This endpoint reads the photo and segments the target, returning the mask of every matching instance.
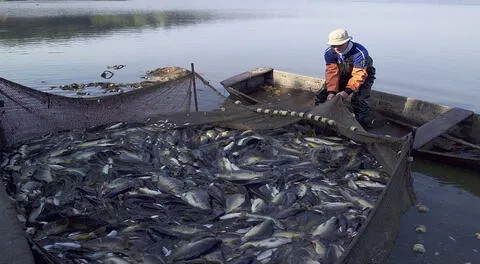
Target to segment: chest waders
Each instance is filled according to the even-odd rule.
[[[356,118],[363,127],[367,128],[372,126],[372,122],[373,118],[371,109],[370,104],[370,100],[371,88],[374,82],[375,78],[375,69],[373,66],[373,61],[370,56],[367,59],[367,73],[368,75],[364,83],[359,87],[358,91],[353,94],[351,101],[352,108]],[[351,74],[353,69],[353,58],[349,57],[342,63],[338,63],[339,71],[340,75],[339,82],[339,91],[344,90],[349,80],[352,76]]]

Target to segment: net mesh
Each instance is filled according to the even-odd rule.
[[[0,100],[4,106],[1,108],[2,144],[7,147],[40,135],[51,132],[75,129],[88,128],[122,122],[137,122],[142,123],[159,114],[188,113],[195,110],[191,73],[185,69],[164,70],[151,71],[152,77],[150,81],[142,83],[142,88],[123,93],[99,97],[73,98],[38,91],[7,80],[0,78]],[[197,99],[203,103],[198,105],[200,111],[206,111],[216,108],[223,98],[221,94],[213,91],[203,82],[196,79]],[[175,75],[174,79],[166,78],[165,75]]]
[[[60,131],[109,125],[121,122],[130,123],[147,123],[162,119],[167,120],[176,127],[193,126],[204,124],[209,124],[237,129],[274,129],[298,122],[308,122],[321,129],[336,133],[365,145],[392,177],[374,212],[370,214],[368,224],[364,225],[361,232],[351,244],[339,262],[344,263],[382,263],[393,245],[398,229],[398,223],[400,216],[413,200],[410,178],[410,166],[408,160],[412,137],[401,139],[371,134],[363,129],[339,97],[314,107],[314,92],[303,89],[282,90],[282,85],[262,88],[269,91],[271,98],[252,97],[250,101],[237,101],[234,96],[227,97],[216,90],[202,77],[183,69],[170,68],[152,71],[153,81],[144,84],[142,88],[119,94],[100,97],[82,98],[72,98],[41,92],[4,79],[0,79],[0,99],[3,105],[1,109],[1,127],[3,147],[10,147],[46,133],[55,133]],[[164,77],[175,73],[175,78]],[[196,104],[195,93],[198,99]]]

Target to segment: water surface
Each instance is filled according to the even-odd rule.
[[[444,104],[465,107],[476,111],[480,109],[476,99],[480,96],[479,81],[474,71],[480,67],[480,56],[474,44],[480,42],[480,35],[472,32],[472,25],[478,24],[480,7],[475,1],[409,1],[400,3],[396,1],[275,1],[271,0],[255,1],[169,1],[134,0],[130,1],[58,1],[0,2],[0,50],[2,50],[0,76],[39,89],[48,90],[49,86],[76,82],[99,81],[101,73],[108,64],[125,64],[129,67],[117,73],[112,81],[134,80],[150,69],[170,65],[187,67],[194,61],[198,70],[214,83],[233,75],[257,67],[269,67],[324,78],[323,53],[328,32],[337,27],[346,27],[356,40],[365,45],[374,59],[378,74],[374,89],[401,94]]]

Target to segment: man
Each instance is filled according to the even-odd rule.
[[[339,96],[343,99],[347,99],[351,94],[351,104],[356,118],[364,128],[371,128],[375,126],[374,121],[369,103],[371,88],[375,79],[375,69],[373,66],[373,61],[365,47],[357,43],[352,41],[352,38],[345,29],[336,29],[331,32],[328,37],[328,44],[330,47],[326,49],[325,53],[326,71],[325,75],[327,92],[327,100],[332,100],[335,96]]]

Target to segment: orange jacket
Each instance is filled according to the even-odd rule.
[[[344,89],[349,93],[357,91],[364,82],[368,76],[367,70],[373,63],[366,49],[361,45],[351,41],[344,54],[336,53],[330,46],[325,52],[326,71],[325,75],[327,91],[330,92],[338,92]]]

